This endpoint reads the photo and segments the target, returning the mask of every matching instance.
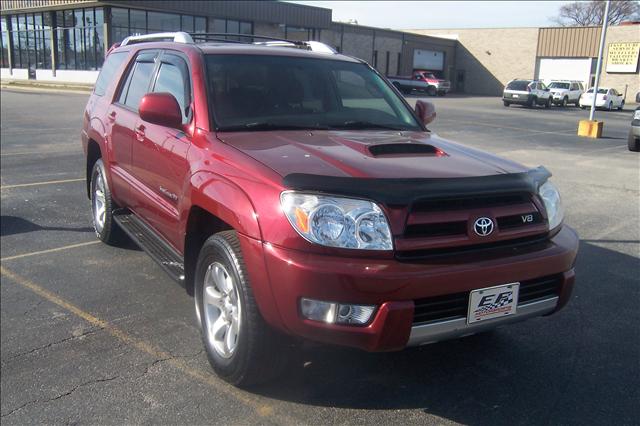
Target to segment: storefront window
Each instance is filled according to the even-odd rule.
[[[0,30],[0,67],[5,68],[9,67],[8,53],[9,43],[9,35],[8,28],[6,22],[5,17],[0,17],[0,22],[1,26]]]

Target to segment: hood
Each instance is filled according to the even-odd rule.
[[[448,141],[426,132],[370,131],[257,131],[218,133],[217,137],[222,141],[269,167],[282,176],[298,173],[343,177],[380,178],[436,178],[482,176],[527,171],[525,167],[504,159]]]

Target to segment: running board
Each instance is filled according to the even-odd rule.
[[[175,280],[180,283],[184,282],[185,275],[184,270],[184,265],[182,256],[174,249],[159,235],[134,214],[127,210],[121,210],[114,213],[113,218],[123,231],[171,276]]]

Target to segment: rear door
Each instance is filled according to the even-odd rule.
[[[137,211],[178,250],[182,245],[181,237],[178,233],[179,225],[180,209],[184,193],[184,185],[191,174],[187,156],[191,141],[183,129],[175,129],[139,120],[136,126],[137,137],[133,147],[133,169],[138,185],[135,189],[138,202]],[[186,58],[177,52],[165,51],[158,57],[158,68],[149,92],[160,92],[169,93],[175,97],[181,109],[185,130],[192,119],[192,87],[189,69]]]
[[[110,106],[107,112],[107,121],[111,124],[112,162],[111,168],[113,179],[117,181],[126,182],[127,189],[117,194],[120,201],[128,206],[133,206],[135,202],[130,191],[130,187],[134,180],[132,169],[132,154],[133,144],[136,138],[135,127],[138,120],[138,115],[137,111],[139,102],[142,97],[148,90],[155,67],[155,58],[160,51],[142,51],[136,57],[128,69],[126,79],[114,101]]]

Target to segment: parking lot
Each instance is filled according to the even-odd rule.
[[[431,128],[443,137],[533,166],[543,164],[551,171],[564,198],[566,221],[581,237],[576,286],[569,306],[554,316],[534,319],[489,333],[398,352],[371,354],[354,350],[306,344],[296,351],[295,360],[280,380],[249,392],[236,389],[217,378],[209,367],[194,319],[193,300],[144,253],[131,244],[117,248],[98,243],[93,232],[83,173],[84,161],[79,139],[83,109],[87,95],[3,90],[1,94],[1,418],[3,424],[61,423],[280,424],[374,423],[381,424],[637,424],[640,414],[640,205],[640,155],[627,150],[626,141],[634,105],[621,112],[597,112],[597,118],[605,121],[603,138],[596,140],[576,137],[577,122],[589,114],[577,108],[504,108],[499,97],[432,97],[438,115]]]

